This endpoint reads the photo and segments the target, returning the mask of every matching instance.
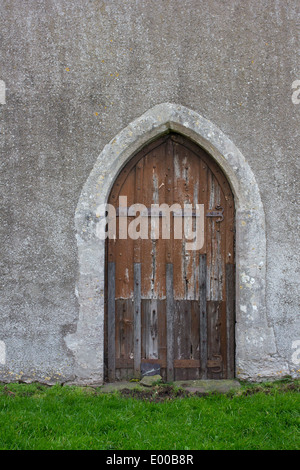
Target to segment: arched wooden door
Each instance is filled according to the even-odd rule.
[[[108,380],[112,381],[132,378],[152,369],[157,370],[166,381],[197,379],[222,379],[234,377],[234,293],[235,289],[234,272],[234,201],[232,191],[222,171],[215,162],[205,151],[185,137],[177,134],[167,134],[143,148],[123,169],[114,183],[108,202],[116,208],[116,239],[107,238],[107,273],[105,362]],[[174,238],[175,220],[179,213],[172,215],[170,219],[170,238],[163,238],[161,225],[158,239],[151,239],[151,226],[150,209],[153,204],[164,204],[170,206],[175,203],[181,205],[192,204],[194,210],[197,204],[204,205],[204,244],[200,250],[187,250],[187,237]],[[124,234],[132,222],[136,230],[148,228],[148,237],[133,239]],[[132,215],[129,208],[138,202],[147,208],[148,213]],[[123,227],[120,239],[119,230],[121,223]],[[162,224],[162,217],[154,219]]]

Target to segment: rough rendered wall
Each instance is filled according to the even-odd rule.
[[[265,209],[267,237],[267,319],[275,335],[274,368],[270,373],[276,376],[286,373],[296,374],[300,365],[299,290],[299,206],[297,199],[299,192],[299,128],[300,104],[296,89],[292,101],[292,84],[300,78],[299,35],[300,4],[298,0],[70,0],[2,0],[0,6],[0,78],[5,84],[0,85],[1,155],[1,221],[0,380],[75,381],[76,359],[64,339],[76,331],[79,313],[76,289],[78,266],[74,222],[75,209],[83,187],[101,150],[112,138],[132,121],[160,102],[177,103],[195,111],[218,127],[239,148],[254,173]]]

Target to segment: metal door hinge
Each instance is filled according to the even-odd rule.
[[[224,214],[223,216],[224,210],[224,208],[219,205],[216,205],[215,208],[217,210],[209,211],[206,213],[206,217],[218,217],[218,220],[217,218],[216,222],[220,222],[224,220]]]
[[[207,362],[207,366],[208,368],[212,368],[215,369],[211,372],[219,373],[217,372],[222,372],[222,356],[220,355],[214,354],[211,356],[215,358],[215,360],[208,360]]]

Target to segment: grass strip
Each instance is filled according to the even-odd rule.
[[[0,384],[0,450],[74,450],[78,449],[143,450],[298,450],[300,446],[299,425],[299,381],[288,379],[283,381],[261,384],[243,384],[240,390],[226,394],[188,395],[170,385],[158,385],[142,394],[132,391],[103,394],[100,389],[56,385],[49,387],[36,384]]]

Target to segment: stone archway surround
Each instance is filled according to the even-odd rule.
[[[100,220],[98,209],[100,205],[106,203],[112,186],[119,172],[132,156],[145,145],[168,131],[174,131],[186,136],[203,148],[215,159],[227,177],[235,197],[236,219],[236,378],[256,380],[260,377],[268,377],[274,375],[272,357],[276,352],[273,329],[268,326],[265,301],[266,259],[266,240],[264,211],[258,187],[251,169],[242,154],[230,140],[212,123],[197,113],[180,105],[164,103],[154,107],[128,125],[105,147],[99,156],[80,196],[75,216],[75,221],[79,268],[76,292],[79,303],[79,315],[76,332],[65,337],[66,344],[73,354],[75,362],[75,383],[86,384],[103,384],[104,368],[104,344],[105,242],[97,237],[97,225]]]

